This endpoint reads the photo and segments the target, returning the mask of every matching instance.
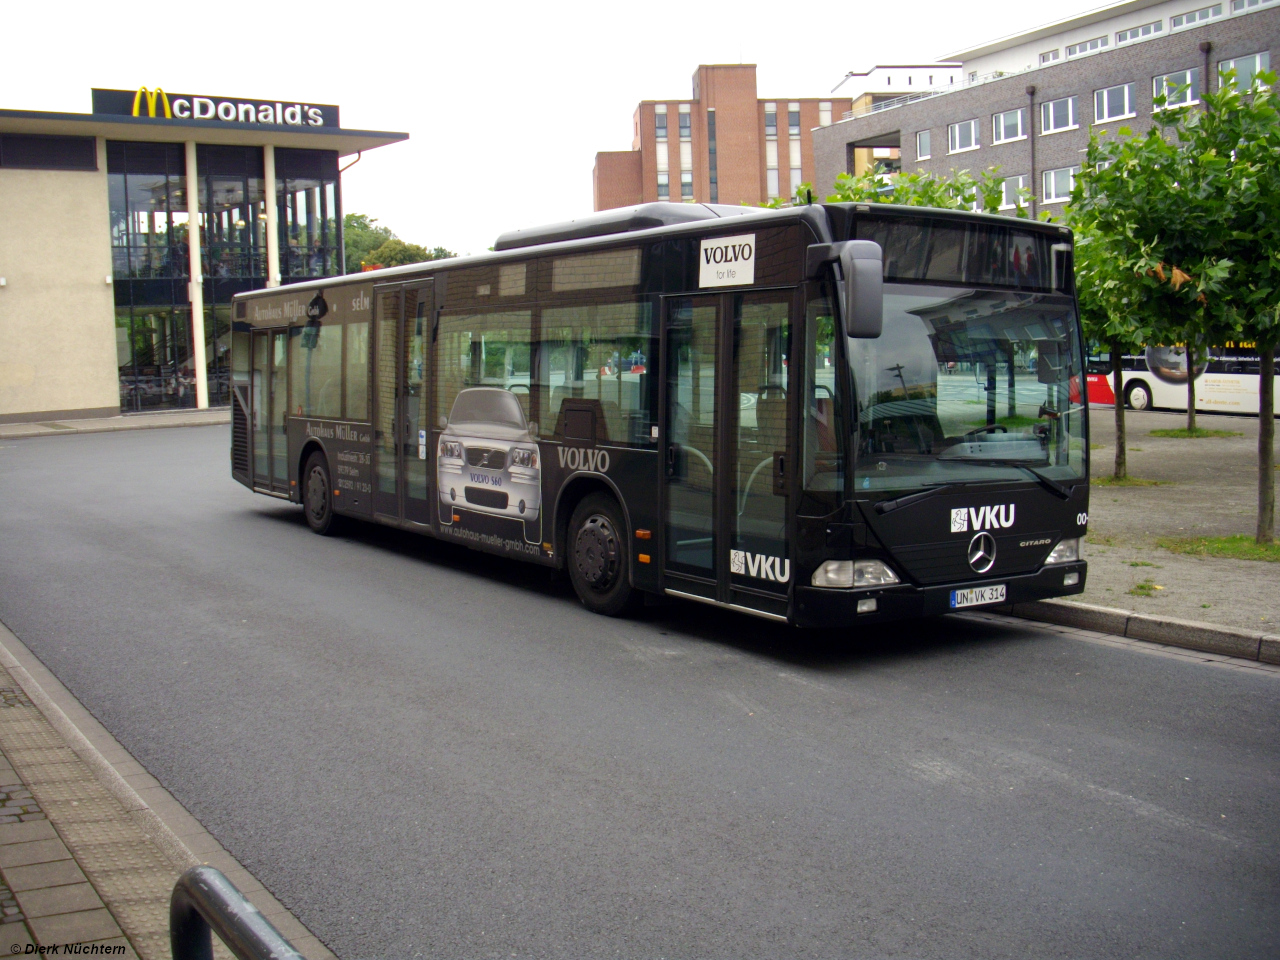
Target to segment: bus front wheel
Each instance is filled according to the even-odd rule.
[[[637,595],[630,584],[628,537],[620,506],[612,497],[602,493],[594,493],[583,499],[577,506],[570,520],[567,564],[571,582],[582,604],[593,612],[608,616],[616,616],[628,611]]]
[[[304,513],[308,526],[315,532],[322,535],[329,535],[338,531],[339,518],[334,514],[331,481],[326,458],[322,452],[312,452],[306,463],[302,480]]]
[[[1150,410],[1152,405],[1152,398],[1150,389],[1144,382],[1136,381],[1129,385],[1126,392],[1126,400],[1129,407],[1135,410]]]

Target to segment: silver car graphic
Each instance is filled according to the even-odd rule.
[[[437,477],[443,523],[452,523],[454,508],[523,520],[527,528],[539,521],[541,502],[541,473],[535,427],[527,422],[518,399],[510,390],[488,387],[462,389],[456,398],[438,444]]]

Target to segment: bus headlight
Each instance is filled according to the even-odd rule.
[[[1046,565],[1079,561],[1079,538],[1069,538],[1061,541],[1056,545],[1046,560]]]
[[[841,588],[883,586],[901,583],[898,577],[886,564],[878,560],[861,560],[857,561],[837,560],[830,560],[823,563],[814,573],[811,579],[812,586]]]

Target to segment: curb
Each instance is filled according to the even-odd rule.
[[[12,440],[36,437],[105,433],[136,430],[230,424],[230,407],[220,407],[205,411],[176,411],[157,414],[145,414],[86,420],[40,421],[0,424],[0,440]]]
[[[1014,617],[1075,627],[1118,636],[1266,663],[1280,665],[1280,635],[1233,629],[1210,623],[1166,617],[1158,617],[1089,604],[1046,600],[992,608]]]

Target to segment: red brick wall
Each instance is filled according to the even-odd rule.
[[[617,207],[630,206],[644,202],[641,175],[641,153],[637,151],[597,152],[593,175],[594,209],[598,211]]]

